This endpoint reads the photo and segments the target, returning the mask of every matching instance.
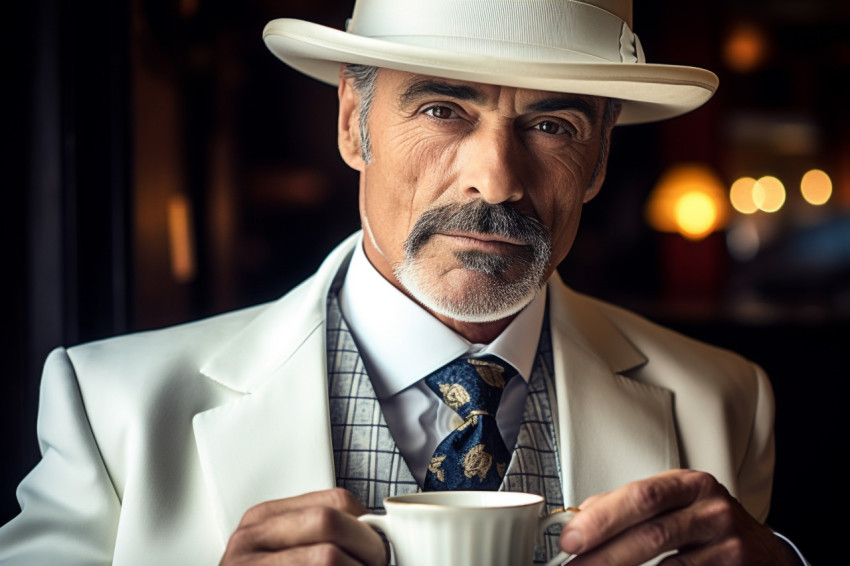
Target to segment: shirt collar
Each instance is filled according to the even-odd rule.
[[[361,239],[355,249],[339,295],[341,310],[355,341],[378,398],[383,399],[396,394],[452,360],[464,354],[476,355],[493,354],[510,363],[528,381],[534,362],[545,309],[545,287],[519,314],[498,337],[489,344],[473,344],[446,326],[384,278],[370,263],[363,250]]]

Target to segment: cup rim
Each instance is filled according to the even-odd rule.
[[[442,491],[438,492],[420,492],[409,494],[390,496],[383,499],[385,508],[419,508],[432,510],[447,509],[482,510],[489,510],[503,508],[515,508],[533,506],[544,502],[544,498],[540,495],[523,492],[495,491]],[[486,497],[488,495],[504,500],[488,504],[464,504],[457,501],[467,497],[471,499]],[[437,499],[446,497],[446,501],[427,501],[432,498]]]

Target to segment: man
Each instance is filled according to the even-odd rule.
[[[647,65],[630,25],[629,1],[516,0],[511,2],[359,0],[346,33],[292,20],[271,21],[264,33],[268,47],[286,63],[328,82],[339,82],[339,153],[360,174],[359,203],[363,228],[332,253],[314,276],[278,301],[201,322],[54,351],[46,363],[39,422],[43,460],[19,487],[22,514],[0,531],[0,562],[11,564],[387,564],[388,553],[379,535],[355,517],[380,506],[383,495],[457,485],[538,492],[545,497],[548,510],[582,502],[577,518],[538,549],[539,561],[562,549],[578,555],[572,564],[640,564],[670,554],[664,564],[801,564],[793,548],[760,523],[767,516],[773,467],[772,396],[762,370],[732,354],[688,340],[622,310],[576,294],[563,286],[554,270],[573,245],[582,205],[601,190],[613,124],[667,118],[695,108],[711,97],[717,78],[699,69]],[[460,418],[452,383],[431,380],[457,357],[502,394],[497,410]],[[442,443],[462,431],[481,432],[487,424],[484,469],[452,471]],[[495,456],[499,443],[512,452],[503,463]]]

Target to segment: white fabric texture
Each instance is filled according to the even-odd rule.
[[[626,22],[615,14],[586,2],[570,0],[538,0],[534,2],[518,2],[514,0],[430,0],[426,2],[400,2],[396,0],[358,0],[346,30],[350,33],[410,45],[496,57],[545,61],[597,62],[601,61],[636,63],[644,60],[643,54],[635,44],[634,37]],[[631,53],[626,59],[624,53]]]

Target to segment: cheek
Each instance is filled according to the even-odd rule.
[[[434,204],[453,184],[456,179],[459,165],[457,157],[460,144],[445,140],[446,136],[406,127],[399,127],[388,130],[384,143],[387,163],[393,164],[386,172],[394,177],[388,181],[397,183],[404,199],[410,204],[409,209],[419,214]]]
[[[457,147],[446,143],[435,136],[412,135],[406,127],[385,128],[379,139],[373,138],[373,161],[367,166],[366,179],[365,207],[373,232],[387,252],[398,258],[403,242],[422,213],[437,202],[456,177]]]
[[[575,238],[585,197],[592,173],[592,169],[588,170],[588,162],[578,153],[572,153],[565,156],[559,156],[539,165],[541,171],[549,173],[541,175],[537,183],[537,190],[531,195],[540,218],[550,229],[552,240],[552,262],[555,266],[566,256]]]
[[[399,127],[389,131],[385,143],[385,149],[388,153],[387,157],[398,162],[407,174],[410,182],[417,182],[421,179],[429,180],[433,183],[439,182],[442,177],[451,176],[457,167],[457,154],[460,143],[445,139],[447,136],[425,131],[421,128],[415,129],[404,127]]]
[[[552,250],[551,265],[556,266],[562,262],[568,254],[574,242],[579,223],[579,214],[576,214],[574,219],[566,220],[553,231],[552,242]]]
[[[581,199],[573,199],[569,205],[563,205],[559,213],[554,216],[553,223],[550,228],[552,235],[552,262],[555,266],[564,259],[572,246],[579,225],[582,203]]]

